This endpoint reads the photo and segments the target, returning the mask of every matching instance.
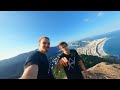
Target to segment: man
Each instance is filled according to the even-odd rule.
[[[49,38],[44,36],[45,37],[41,37],[38,44],[38,50],[30,56],[27,58],[24,68],[25,69],[23,73],[23,75],[18,79],[54,79],[54,77],[52,73],[50,66],[49,68],[49,63],[46,55],[46,51],[47,53],[50,46],[50,42]]]
[[[88,74],[84,65],[82,61],[82,59],[78,54],[76,51],[76,50],[73,49],[69,50],[68,48],[68,44],[65,42],[61,42],[59,45],[60,50],[63,52],[60,56],[57,66],[58,69],[61,69],[63,67],[67,76],[68,79],[84,79],[84,78],[81,72],[79,65],[80,65],[83,71],[84,71],[85,77],[86,78],[88,78]]]

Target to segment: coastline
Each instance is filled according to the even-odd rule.
[[[105,38],[98,46],[98,49],[97,47],[98,51],[97,49],[98,52],[100,56],[105,56],[109,54],[105,53],[104,48],[103,49],[104,45],[109,38]]]
[[[103,50],[104,45],[108,39],[111,39],[106,37],[104,38],[103,38],[91,41],[89,44],[84,47],[78,48],[76,49],[79,55],[80,54],[91,55],[100,57],[108,55],[109,54],[105,53],[104,48]]]

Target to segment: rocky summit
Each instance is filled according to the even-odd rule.
[[[104,62],[100,62],[102,63],[99,63],[92,67],[88,69],[87,70],[89,74],[89,76],[93,79],[120,79],[120,64],[111,64]]]

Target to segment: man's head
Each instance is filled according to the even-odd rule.
[[[48,51],[48,50],[50,46],[50,39],[48,37],[44,36],[40,38],[39,41],[39,50],[43,53],[49,52]]]
[[[61,42],[59,45],[59,49],[63,52],[65,53],[69,51],[68,46],[69,45],[65,42]]]

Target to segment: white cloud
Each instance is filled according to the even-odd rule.
[[[90,17],[92,18],[89,17],[84,19],[83,21],[85,22],[94,23],[92,22],[96,21],[97,17],[103,16],[105,13],[103,11],[99,11],[95,17]]]
[[[103,16],[105,14],[103,13],[105,12],[101,11],[97,13],[97,16]]]

